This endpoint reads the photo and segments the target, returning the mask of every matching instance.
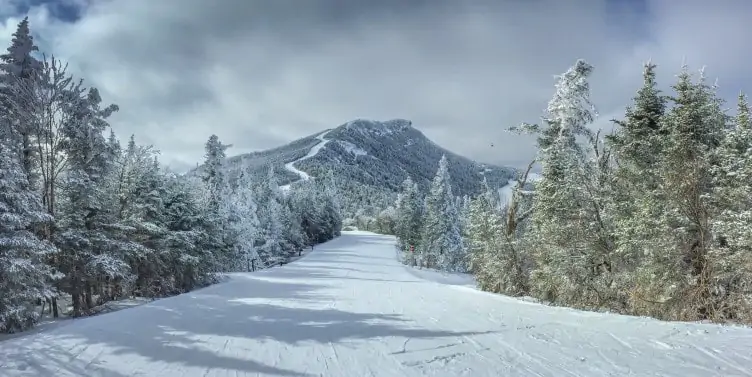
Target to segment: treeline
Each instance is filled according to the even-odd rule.
[[[213,135],[206,144],[205,168],[198,174],[175,175],[159,163],[157,150],[136,143],[133,135],[123,147],[106,120],[118,109],[117,105],[105,106],[96,88],[86,86],[67,73],[66,66],[54,58],[39,57],[26,18],[19,24],[7,53],[0,55],[0,252],[0,332],[24,331],[40,319],[40,304],[55,315],[83,316],[93,313],[98,305],[129,296],[162,297],[181,293],[216,282],[222,272],[262,268],[283,262],[303,247],[331,239],[339,234],[342,224],[336,190],[331,174],[306,183],[286,195],[279,190],[270,169],[269,178],[244,175],[227,177],[223,168],[227,146]]]
[[[580,60],[558,79],[555,93],[540,124],[524,124],[511,130],[538,135],[536,163],[542,168],[539,181],[527,182],[528,169],[520,178],[510,201],[500,202],[498,194],[489,190],[463,206],[446,199],[439,201],[441,187],[439,174],[424,204],[412,184],[407,182],[397,204],[397,232],[406,262],[429,267],[473,272],[481,289],[516,296],[531,296],[556,305],[648,316],[670,320],[752,323],[752,126],[747,98],[740,93],[735,117],[728,115],[714,85],[708,83],[703,73],[696,77],[684,66],[669,97],[657,89],[655,65],[645,64],[642,86],[611,134],[604,136],[589,127],[594,118],[588,81],[594,67]],[[457,226],[465,244],[457,240]],[[411,254],[408,245],[417,245]]]

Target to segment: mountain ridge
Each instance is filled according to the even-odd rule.
[[[482,179],[486,177],[492,187],[503,187],[513,177],[518,169],[478,162],[453,152],[435,143],[414,127],[412,121],[400,118],[383,121],[370,120],[361,118],[349,121],[331,129],[324,130],[271,149],[228,157],[225,165],[230,176],[235,176],[242,170],[258,177],[265,177],[269,166],[274,167],[276,177],[283,190],[294,188],[297,183],[320,175],[327,169],[331,169],[346,202],[353,202],[349,212],[356,211],[355,201],[362,207],[372,205],[382,209],[393,203],[401,184],[408,176],[416,182],[422,191],[427,191],[438,167],[438,162],[442,155],[447,155],[454,196],[474,195],[482,191]]]

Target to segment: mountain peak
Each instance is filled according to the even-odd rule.
[[[379,121],[359,118],[348,122],[339,127],[348,129],[370,130],[383,132],[385,131],[389,132],[402,131],[411,128],[412,123],[410,120],[402,119],[393,119],[385,121]]]
[[[503,187],[514,175],[516,169],[477,162],[444,149],[430,140],[408,120],[398,118],[382,121],[363,119],[355,119],[323,132],[319,132],[277,148],[229,158],[225,165],[230,176],[236,176],[241,170],[259,177],[266,177],[268,166],[273,166],[279,183],[286,187],[293,187],[296,182],[318,177],[326,171],[331,170],[342,196],[342,208],[350,216],[354,216],[364,200],[376,208],[385,208],[393,203],[403,181],[409,176],[424,191],[428,190],[439,166],[442,156],[446,156],[452,183],[452,190],[455,195],[475,195],[485,188],[482,183],[484,177],[492,187]]]

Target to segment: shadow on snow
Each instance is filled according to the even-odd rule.
[[[16,340],[17,347],[0,355],[0,369],[13,371],[19,374],[38,376],[54,376],[65,370],[74,375],[86,376],[95,373],[102,376],[125,377],[120,373],[109,370],[107,365],[97,364],[96,355],[90,364],[77,359],[89,347],[105,350],[114,355],[136,355],[151,362],[183,365],[210,369],[225,369],[243,372],[287,376],[309,376],[302,372],[275,367],[251,360],[226,355],[225,350],[213,350],[201,347],[201,342],[212,337],[246,338],[256,341],[274,341],[292,345],[308,342],[324,344],[386,337],[431,338],[453,337],[476,334],[471,332],[438,331],[419,328],[397,315],[373,313],[354,313],[332,309],[318,309],[300,308],[269,304],[270,299],[279,302],[291,301],[297,303],[331,301],[337,299],[320,292],[327,284],[306,284],[272,280],[321,278],[338,279],[346,278],[347,269],[287,266],[254,274],[235,276],[230,281],[179,296],[163,299],[143,306],[77,321],[44,334]],[[339,265],[346,253],[328,249],[320,260],[336,258]],[[313,252],[306,260],[310,262],[317,261]],[[232,348],[232,339],[224,346]]]

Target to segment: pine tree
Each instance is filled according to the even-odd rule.
[[[663,96],[657,86],[655,69],[657,65],[650,63],[644,64],[643,79],[643,85],[638,91],[633,100],[634,104],[626,109],[625,121],[612,120],[619,128],[615,133],[607,137],[608,142],[612,145],[619,161],[619,166],[623,168],[630,168],[637,172],[651,170],[657,162],[662,153],[661,137],[667,136],[667,130],[662,128],[661,119],[665,111],[667,98]],[[635,183],[646,183],[644,179],[635,179]],[[627,179],[636,177],[627,177]]]
[[[295,201],[291,196],[288,196],[283,199],[283,211],[284,215],[283,222],[283,226],[287,231],[287,243],[286,248],[292,251],[297,250],[301,250],[306,244],[306,238],[302,226],[302,214]]]
[[[258,255],[255,244],[260,225],[257,215],[257,205],[253,193],[253,184],[248,173],[241,172],[234,190],[231,202],[230,214],[234,243],[236,264],[235,269],[245,270],[249,271],[253,269],[258,259]]]
[[[223,167],[226,156],[226,151],[230,146],[220,142],[217,135],[211,135],[205,146],[205,154],[204,169],[202,178],[207,188],[207,192],[208,196],[207,200],[208,208],[218,217],[222,207],[224,205],[223,201],[226,194],[227,183]]]
[[[601,183],[592,181],[594,168],[585,148],[577,140],[578,136],[587,139],[596,149],[599,144],[598,136],[586,127],[594,120],[595,112],[589,98],[589,85],[587,80],[593,70],[592,66],[579,59],[575,65],[558,78],[555,95],[549,103],[544,119],[545,127],[525,124],[517,130],[539,134],[538,143],[538,160],[542,167],[541,179],[536,185],[536,192],[532,216],[532,227],[526,237],[536,265],[531,274],[531,291],[536,296],[555,303],[589,307],[608,305],[612,294],[610,286],[613,246],[611,225],[604,220],[600,194],[595,190]]]
[[[497,258],[496,247],[501,240],[501,215],[494,210],[487,194],[483,193],[472,200],[468,213],[466,234],[465,238],[470,260],[468,268],[475,276],[480,289],[488,291],[494,289],[497,282],[497,265],[492,261]]]
[[[267,177],[258,187],[256,191],[258,200],[258,218],[262,226],[259,236],[261,245],[258,251],[260,259],[261,266],[271,266],[276,264],[283,260],[282,251],[284,240],[283,210],[281,202],[282,195],[279,189],[273,167],[270,164]]]
[[[419,246],[422,234],[423,224],[423,200],[418,187],[409,176],[402,184],[402,191],[396,203],[396,216],[397,218],[395,226],[397,236],[404,254],[402,259],[404,263],[415,266],[417,262],[415,257],[415,253],[420,250]]]
[[[163,288],[169,294],[183,293],[216,281],[215,273],[218,269],[218,262],[216,256],[218,248],[218,237],[211,233],[216,231],[215,224],[207,216],[203,201],[204,197],[203,188],[200,182],[191,181],[189,177],[172,176],[167,179],[164,192],[165,217],[165,225],[168,232],[164,241],[165,248],[164,254],[167,278],[162,283]]]
[[[302,182],[290,195],[291,203],[300,222],[300,226],[303,246],[310,246],[316,244],[316,236],[318,233],[318,225],[320,222],[319,215],[316,211],[311,182]]]
[[[161,282],[167,274],[162,252],[165,248],[165,239],[169,233],[166,228],[164,200],[165,196],[165,178],[155,152],[151,146],[140,146],[136,144],[135,139],[132,135],[126,149],[117,156],[107,158],[112,160],[111,167],[108,172],[105,183],[104,204],[111,203],[108,209],[111,224],[118,224],[129,234],[120,236],[141,245],[124,254],[124,260],[128,263],[135,278],[133,290],[136,294],[146,297],[153,297],[162,295],[166,289]],[[106,143],[105,155],[114,155],[120,147],[113,133]],[[108,287],[107,291],[114,291],[114,287]]]
[[[664,127],[663,119],[668,99],[657,88],[655,71],[656,65],[647,62],[644,66],[643,77],[643,85],[634,97],[632,106],[628,107],[624,121],[613,120],[618,127],[612,135],[607,136],[606,140],[615,161],[611,178],[608,178],[610,189],[607,208],[615,224],[614,235],[615,249],[620,261],[611,261],[619,265],[610,266],[616,278],[612,285],[622,292],[632,292],[632,277],[644,251],[643,237],[654,227],[654,223],[661,215],[661,207],[653,204],[661,199],[654,196],[660,183],[658,164],[664,156],[668,132]],[[619,299],[623,307],[629,299],[622,294]]]
[[[30,186],[25,171],[8,145],[12,141],[6,140],[0,143],[0,332],[15,332],[29,328],[38,320],[39,314],[34,311],[34,303],[41,298],[51,298],[55,293],[50,284],[55,276],[45,261],[58,251],[52,244],[36,237],[30,230],[36,225],[52,221],[52,217],[45,212],[38,195]]]
[[[715,243],[708,253],[709,267],[714,274],[712,283],[713,304],[715,308],[714,319],[720,321],[737,321],[747,323],[752,322],[752,260],[752,233],[750,225],[752,221],[752,187],[750,183],[752,176],[752,123],[748,101],[744,94],[739,94],[736,114],[733,127],[726,132],[723,143],[714,152],[719,163],[713,170],[714,190],[712,200],[714,218],[711,222]]]
[[[466,271],[468,261],[465,254],[465,250],[461,236],[459,226],[460,220],[457,210],[454,205],[450,178],[446,156],[442,156],[437,173],[433,181],[429,195],[426,199],[425,220],[421,244],[421,251],[418,257],[418,262],[422,267],[436,268],[448,271],[462,272]]]
[[[20,104],[17,99],[18,94],[26,92],[25,88],[29,88],[33,86],[30,82],[35,81],[41,67],[40,62],[31,55],[39,49],[34,43],[29,27],[28,17],[25,17],[18,25],[6,54],[0,55],[0,93],[2,97],[0,101],[4,109],[3,128],[7,132],[0,132],[0,137],[11,138],[14,142],[9,147],[13,148],[13,153],[18,153],[23,169],[29,177],[31,186],[36,187],[37,177],[34,152],[33,123],[29,114],[33,113],[32,103]],[[28,100],[33,99],[28,96],[23,97]]]
[[[318,190],[320,194],[322,206],[320,210],[322,214],[325,228],[324,237],[321,241],[327,241],[341,234],[342,224],[342,217],[340,203],[336,183],[332,171],[328,169],[317,182]]]
[[[377,228],[377,232],[381,234],[394,234],[397,218],[397,211],[395,207],[389,206],[378,213],[376,217]]]
[[[50,214],[55,216],[57,207],[57,194],[60,177],[65,173],[68,162],[65,152],[67,141],[64,129],[71,120],[65,109],[76,94],[76,85],[73,81],[73,77],[67,73],[67,65],[57,59],[44,57],[32,78],[20,80],[6,89],[10,95],[6,103],[13,109],[13,113],[20,116],[14,120],[23,125],[27,136],[32,141],[30,155],[33,159],[35,178],[41,178],[38,185],[41,190],[43,203]],[[45,233],[48,237],[51,230],[47,229]]]
[[[68,142],[66,151],[70,168],[62,188],[65,198],[64,215],[59,218],[58,225],[61,231],[55,234],[55,242],[63,254],[59,261],[61,270],[66,274],[66,285],[72,298],[74,316],[83,315],[95,305],[91,297],[95,281],[109,279],[123,281],[131,277],[129,267],[124,260],[128,251],[133,251],[134,244],[120,238],[112,228],[107,205],[104,200],[107,175],[112,166],[103,132],[109,126],[105,120],[118,108],[115,104],[103,109],[100,107],[101,99],[97,90],[92,88],[87,91],[77,86],[74,101],[70,106],[71,118],[64,130]]]
[[[533,162],[517,179],[510,199],[499,209],[499,196],[491,189],[486,180],[482,183],[485,190],[471,202],[467,222],[467,238],[471,255],[472,270],[480,289],[488,291],[516,296],[528,294],[529,290],[529,277],[530,259],[525,250],[523,237],[529,222],[531,193],[521,189],[527,185],[529,173],[533,166]]]
[[[636,312],[670,319],[703,319],[713,315],[711,306],[712,286],[712,271],[709,267],[708,251],[711,246],[712,235],[710,226],[711,214],[709,195],[712,191],[712,171],[717,162],[712,151],[720,145],[723,132],[726,127],[727,117],[722,111],[720,99],[715,95],[715,88],[706,84],[703,76],[695,83],[685,66],[673,88],[676,92],[674,106],[663,118],[663,127],[668,133],[665,146],[665,153],[658,167],[660,184],[652,195],[652,202],[644,203],[661,212],[657,219],[644,219],[651,225],[642,236],[645,254],[638,271],[633,303]]]
[[[217,272],[225,271],[227,267],[233,263],[232,251],[234,247],[232,239],[227,238],[228,233],[227,210],[229,195],[228,189],[229,183],[225,173],[226,150],[232,145],[223,144],[216,135],[211,135],[205,146],[204,164],[201,178],[204,185],[205,200],[204,204],[208,222],[205,224],[211,228],[206,230],[209,236],[208,245],[215,258],[215,267]]]

